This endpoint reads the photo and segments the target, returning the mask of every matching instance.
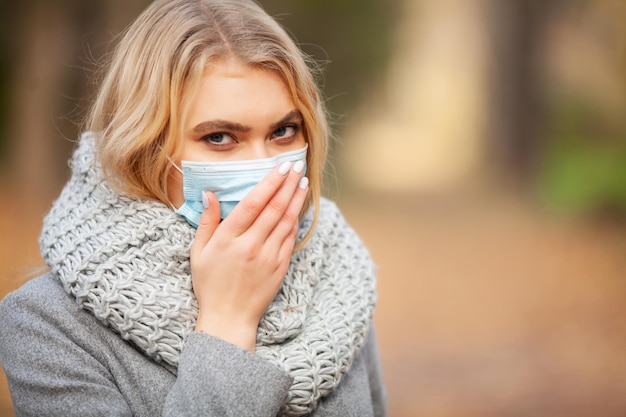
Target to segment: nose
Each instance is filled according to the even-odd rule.
[[[273,156],[271,150],[266,141],[262,139],[263,140],[257,140],[251,141],[251,147],[249,155],[249,159],[260,159],[267,158]]]

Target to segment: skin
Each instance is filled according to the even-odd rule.
[[[247,195],[221,223],[219,203],[214,194],[205,191],[205,206],[190,254],[193,285],[199,308],[196,330],[207,333],[254,352],[258,322],[275,296],[286,273],[296,240],[298,217],[307,195],[307,179],[302,177],[302,167],[288,164],[281,168],[277,167]],[[229,58],[211,66],[204,75],[199,89],[191,105],[190,114],[185,125],[181,160],[196,161],[220,161],[264,158],[305,147],[301,117],[282,79],[273,72],[257,69]],[[173,169],[168,186],[170,200],[178,207],[184,202],[181,173]]]

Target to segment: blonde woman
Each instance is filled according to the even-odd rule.
[[[372,321],[376,299],[374,267],[367,251],[334,204],[320,196],[328,141],[328,127],[322,101],[303,55],[279,25],[251,0],[156,0],[129,27],[114,53],[71,163],[72,176],[45,219],[40,239],[41,253],[51,271],[7,296],[0,304],[0,359],[7,376],[16,415],[207,416],[385,416],[385,400]]]

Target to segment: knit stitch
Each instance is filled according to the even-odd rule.
[[[82,137],[71,162],[72,176],[45,219],[40,240],[41,254],[52,271],[62,282],[66,291],[84,308],[147,355],[162,363],[175,373],[186,338],[194,329],[198,310],[190,274],[189,251],[196,231],[169,207],[159,202],[123,196],[111,189],[104,179],[95,157],[95,135],[86,132]],[[294,254],[280,290],[260,321],[257,333],[256,353],[281,367],[293,377],[293,383],[281,411],[284,416],[300,416],[310,413],[321,398],[330,394],[348,371],[355,356],[364,344],[376,302],[374,266],[367,250],[332,202],[322,199],[319,220],[314,234],[305,247]],[[300,238],[311,225],[312,214],[310,210],[299,225]]]

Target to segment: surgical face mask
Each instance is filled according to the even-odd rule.
[[[234,161],[208,162],[181,161],[181,168],[173,164],[183,175],[183,188],[184,202],[175,212],[184,217],[188,223],[197,228],[200,217],[204,209],[202,201],[202,193],[207,190],[214,193],[219,201],[221,214],[223,220],[233,209],[251,190],[257,184],[278,165],[288,161],[296,162],[301,160],[306,163],[307,146],[298,150],[282,153],[273,157],[252,160]]]

